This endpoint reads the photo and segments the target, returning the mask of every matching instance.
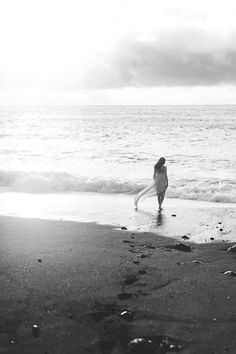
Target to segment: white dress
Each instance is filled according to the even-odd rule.
[[[160,170],[156,172],[154,183],[155,185],[157,195],[158,194],[163,194],[165,191],[167,187],[166,169],[166,166],[162,166]]]
[[[142,198],[147,198],[156,195],[165,193],[167,186],[167,170],[166,166],[162,166],[159,172],[158,170],[155,175],[154,183],[140,191],[135,197],[135,198],[134,202],[136,210],[138,207],[138,203],[141,197]]]

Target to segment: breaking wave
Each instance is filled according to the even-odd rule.
[[[65,172],[32,172],[10,171],[2,170],[0,173],[0,192],[14,192],[37,193],[80,192],[115,193],[136,194],[142,189],[150,184],[150,180],[142,181],[125,180],[110,178],[80,176],[76,176]],[[232,180],[203,179],[201,181],[194,179],[176,180],[169,187],[167,193],[167,197],[172,198],[186,199],[230,203],[236,203],[236,181]]]

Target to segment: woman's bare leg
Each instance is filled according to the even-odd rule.
[[[163,200],[164,202],[165,193],[163,194],[158,195],[158,198],[159,210],[162,210],[161,205],[162,207]]]
[[[161,197],[162,196],[158,195],[158,200],[159,210],[161,210],[161,203],[162,205]]]

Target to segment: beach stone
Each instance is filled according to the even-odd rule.
[[[131,293],[120,293],[118,296],[120,300],[124,300],[129,299],[133,296],[132,295]]]
[[[140,255],[141,258],[145,258],[149,256],[150,255],[144,254]]]
[[[160,344],[160,348],[162,353],[171,352],[177,352],[181,351],[182,347],[179,345],[175,343],[167,338],[165,339],[163,339]]]
[[[121,230],[127,230],[127,227],[123,227],[125,226],[121,227]]]
[[[43,259],[38,259],[38,263],[39,261],[41,264],[42,260]]]
[[[236,252],[236,244],[234,244],[234,245],[228,248],[227,251],[228,252]]]
[[[132,322],[134,318],[135,314],[134,312],[129,310],[124,310],[126,311],[121,312],[119,316],[123,319],[127,321],[128,322]]]
[[[139,265],[141,263],[138,261],[133,261],[134,264]]]
[[[132,274],[128,274],[126,277],[125,281],[124,279],[124,284],[126,285],[130,285],[134,283],[138,280],[138,277],[136,275]]]
[[[198,260],[193,260],[192,262],[196,264],[202,264],[204,263]]]
[[[177,250],[187,252],[191,252],[191,247],[182,243],[179,243],[175,244],[173,248]]]
[[[215,237],[210,237],[210,241],[211,239],[213,242],[214,238]]]
[[[36,337],[38,337],[40,330],[39,326],[35,324],[32,326],[32,335]]]
[[[170,216],[175,217],[176,217],[176,214],[173,214]]]
[[[186,235],[183,235],[181,238],[185,240],[188,240],[190,238]]]
[[[155,249],[156,247],[152,245],[148,244],[148,245],[143,246],[150,249]]]
[[[222,232],[223,230],[223,228],[221,228],[218,230]]]
[[[131,354],[155,354],[156,350],[156,347],[152,341],[144,338],[136,338],[132,340],[131,340],[128,345],[128,349],[127,352]]]
[[[236,277],[236,273],[232,271],[228,270],[230,271],[225,271],[224,274],[225,275],[233,277]]]

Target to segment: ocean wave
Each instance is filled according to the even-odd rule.
[[[135,194],[152,182],[149,180],[143,181],[124,180],[112,178],[93,177],[83,176],[76,176],[66,172],[28,172],[0,170],[0,191],[34,193],[82,192],[113,193]],[[193,178],[175,180],[169,187],[167,191],[167,197],[173,198],[208,201],[230,203],[236,203],[236,181],[232,180],[203,179],[200,181]]]

